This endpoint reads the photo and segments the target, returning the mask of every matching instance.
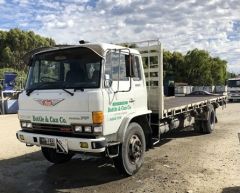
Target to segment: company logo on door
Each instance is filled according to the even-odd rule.
[[[112,112],[123,111],[130,110],[131,108],[130,103],[129,105],[128,101],[119,101],[117,102],[113,102],[113,104],[109,107],[108,108],[108,112]]]
[[[53,106],[54,106],[64,100],[65,99],[33,99],[41,105],[46,106],[48,107]]]

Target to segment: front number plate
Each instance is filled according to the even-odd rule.
[[[55,147],[55,139],[54,138],[50,138],[40,137],[39,139],[40,145],[48,146],[53,147]]]

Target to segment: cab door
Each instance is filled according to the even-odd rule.
[[[132,82],[133,82],[132,86],[133,94],[134,104],[136,112],[144,111],[148,110],[147,107],[147,91],[144,79],[143,67],[141,57],[140,55],[133,55],[131,56],[132,60],[131,64],[132,70]]]
[[[105,67],[105,78],[106,76],[110,79],[111,85],[110,87],[103,89],[104,101],[104,113],[105,117],[104,128],[104,135],[108,135],[114,133],[116,133],[121,124],[123,119],[130,114],[135,111],[135,98],[133,86],[133,81],[131,77],[128,77],[128,70],[127,65],[129,64],[130,52],[127,50],[109,50],[106,56]]]

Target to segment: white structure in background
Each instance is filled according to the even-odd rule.
[[[214,93],[226,95],[227,90],[227,86],[219,86],[221,85],[213,86],[197,86],[181,85],[175,85],[175,96],[184,96],[189,94],[193,92],[199,91],[203,91],[209,93]]]
[[[21,91],[7,90],[5,91],[0,91],[1,95],[0,96],[0,114],[10,114],[17,113],[18,109],[18,101],[17,99],[20,92]]]
[[[191,93],[193,90],[193,86],[183,85],[175,85],[175,96],[184,96]]]

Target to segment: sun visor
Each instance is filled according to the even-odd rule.
[[[103,48],[101,46],[93,44],[84,44],[86,45],[81,45],[81,47],[83,47],[87,48],[91,50],[98,55],[103,58],[104,56],[104,52],[105,52]]]

